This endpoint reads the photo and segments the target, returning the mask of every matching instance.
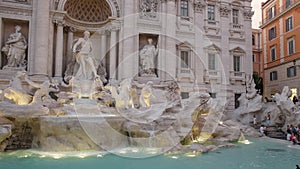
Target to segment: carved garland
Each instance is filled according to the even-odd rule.
[[[194,5],[193,3],[195,12],[201,13],[202,12],[204,7],[205,7],[205,3],[201,0],[195,0]]]
[[[228,17],[231,10],[229,7],[225,6],[222,6],[219,8],[221,17]]]

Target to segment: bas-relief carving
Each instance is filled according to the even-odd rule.
[[[140,0],[140,5],[139,10],[140,14],[140,18],[145,19],[153,20],[157,19],[158,15],[159,0]]]
[[[20,31],[21,31],[21,26],[18,26],[18,24],[15,28],[15,33],[12,33],[9,37],[1,51],[6,55],[7,59],[7,65],[4,66],[4,68],[25,68],[27,64],[26,61],[26,56],[27,42],[25,38]]]

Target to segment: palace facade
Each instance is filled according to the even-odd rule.
[[[104,67],[107,73],[106,78],[110,81],[114,80],[118,81],[134,77],[164,82],[175,79],[180,86],[182,97],[187,98],[191,92],[204,90],[210,93],[213,98],[224,94],[229,100],[228,110],[234,109],[236,100],[242,93],[246,92],[246,76],[252,74],[253,70],[252,63],[252,43],[251,18],[253,14],[251,10],[251,0],[112,0],[0,0],[0,44],[2,48],[15,30],[16,25],[22,27],[20,31],[27,41],[27,48],[25,53],[26,71],[34,78],[53,77],[62,81],[68,65],[73,59],[73,47],[75,40],[83,36],[83,31],[91,31],[92,51],[95,62]],[[155,69],[152,74],[143,73],[140,55],[141,51],[147,43],[148,39],[152,39],[153,45],[158,49],[158,53],[154,59],[154,65]],[[5,74],[8,59],[2,51],[0,65],[2,69],[0,73]]]

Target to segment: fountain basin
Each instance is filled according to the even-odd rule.
[[[283,143],[263,138],[257,139],[248,139],[253,143],[248,145],[242,144],[236,144],[238,148],[231,148],[219,149],[209,153],[201,154],[194,152],[181,152],[164,154],[150,158],[135,159],[131,158],[125,158],[121,156],[117,156],[112,154],[107,154],[100,152],[78,152],[77,154],[73,152],[71,156],[67,154],[47,153],[48,152],[40,153],[29,150],[25,151],[20,151],[9,153],[0,153],[0,166],[6,169],[38,169],[42,168],[71,169],[80,169],[84,166],[85,168],[94,169],[102,168],[109,169],[122,169],[126,168],[139,169],[182,169],[180,168],[192,169],[196,168],[201,169],[214,169],[218,168],[227,169],[236,169],[240,168],[247,169],[270,169],[295,168],[295,164],[299,164],[300,150],[295,148],[288,142]],[[130,148],[127,152],[124,150],[125,153],[130,153]]]

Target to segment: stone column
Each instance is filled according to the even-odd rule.
[[[50,1],[46,1],[36,0],[35,3],[37,4],[37,8],[35,8],[36,23],[35,26],[35,45],[33,55],[33,67],[32,74],[37,75],[47,76],[48,61],[49,47],[49,42],[48,40],[50,25],[49,19],[50,15]]]
[[[57,27],[57,32],[56,43],[56,47],[55,64],[55,77],[60,78],[62,77],[62,71],[63,55],[63,24],[64,24],[63,21],[59,20],[60,21],[56,21]]]
[[[103,66],[106,67],[106,58],[107,46],[106,41],[107,39],[106,30],[101,30],[101,49],[100,47],[101,51],[100,50],[101,54],[100,52],[101,61]]]
[[[111,80],[115,80],[116,78],[117,73],[116,66],[117,50],[116,52],[117,47],[116,49],[117,41],[117,28],[115,27],[111,27],[110,29],[111,33],[110,42],[110,56],[109,60],[110,58],[109,64],[110,62],[109,73],[109,79]]]
[[[165,61],[164,60],[165,65],[162,66],[165,66],[161,69],[163,70],[168,74],[174,78],[176,77],[177,57],[176,52],[176,43],[173,38],[174,37],[176,37],[176,27],[173,25],[176,25],[176,10],[177,12],[176,2],[172,0],[166,3],[165,6],[167,14],[166,19],[166,44],[165,49],[164,49],[166,53],[165,56],[160,56],[163,57],[164,57]],[[167,80],[171,80],[167,74],[164,78],[164,80],[169,81]]]
[[[2,33],[3,29],[2,22],[2,18],[0,15],[0,45],[3,45],[1,46],[0,47],[1,50],[4,44],[2,44],[2,39],[3,31]],[[3,65],[2,64],[2,58],[1,60],[2,56],[2,52],[0,52],[0,70]]]
[[[71,27],[69,27],[68,32],[67,48],[67,64],[69,64],[71,62],[73,53],[72,48],[74,37],[74,33],[76,30],[75,28]]]

